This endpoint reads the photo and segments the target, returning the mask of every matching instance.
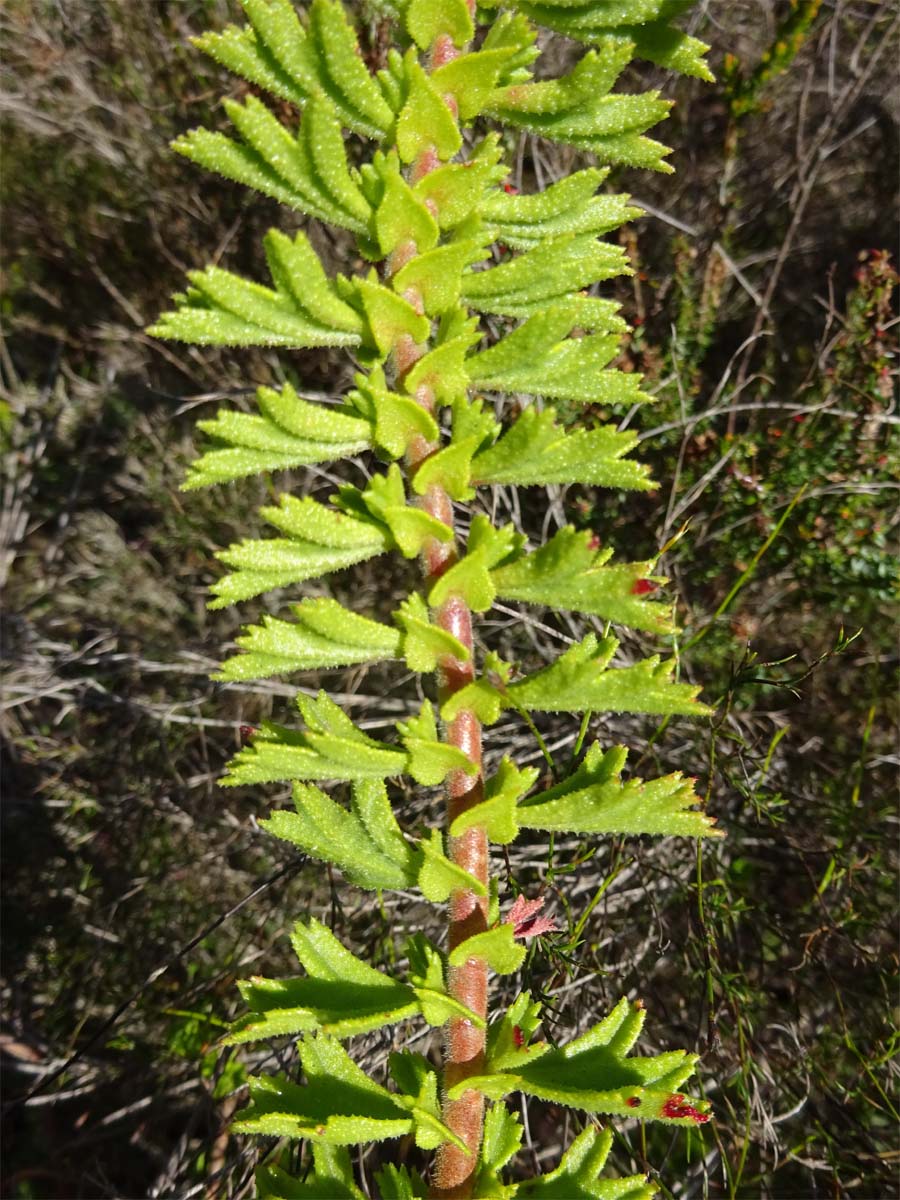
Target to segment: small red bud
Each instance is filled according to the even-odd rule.
[[[520,1027],[515,1025],[513,1028],[513,1040],[516,1047],[521,1049],[524,1045],[524,1037]]]
[[[627,1098],[625,1102],[628,1107],[633,1108],[638,1108],[641,1104],[641,1099],[635,1096]]]
[[[239,728],[240,737],[242,741],[247,741],[255,735],[258,731],[257,727],[247,724],[242,724]]]
[[[511,183],[507,181],[503,185],[503,190],[508,194],[518,194],[518,189]]]

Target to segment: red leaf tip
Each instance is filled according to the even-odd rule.
[[[671,1095],[662,1107],[661,1116],[668,1119],[690,1119],[699,1124],[706,1123],[711,1119],[710,1114],[701,1112],[695,1107],[686,1101],[682,1094],[675,1093]]]

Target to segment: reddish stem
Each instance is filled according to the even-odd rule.
[[[468,1200],[472,1195],[483,1129],[484,1095],[473,1088],[451,1101],[445,1092],[470,1077],[483,1073],[485,1062],[485,1028],[466,1018],[452,1018],[445,1027],[443,1121],[460,1138],[466,1149],[445,1143],[438,1150],[430,1195],[437,1200]],[[446,726],[446,742],[461,749],[479,770],[473,777],[460,770],[452,772],[447,781],[447,830],[458,816],[483,800],[481,725],[472,710],[464,709]],[[433,613],[437,625],[457,638],[469,653],[466,662],[448,655],[439,662],[437,677],[440,704],[474,680],[474,655],[471,612],[462,598],[453,594]],[[447,983],[449,994],[485,1023],[487,1012],[487,964],[483,958],[471,957],[460,967],[450,968]],[[487,928],[487,899],[468,889],[452,892],[449,908],[449,950]],[[472,875],[487,892],[489,859],[486,829],[476,825],[457,837],[448,837],[448,854],[454,863]],[[423,549],[422,560],[426,589],[458,559],[456,545],[431,540]],[[424,510],[454,529],[453,503],[443,488],[434,485],[417,501]],[[426,350],[405,335],[394,346],[394,366],[401,381]],[[409,445],[406,461],[408,475],[440,447],[419,436]],[[428,147],[411,166],[411,179],[417,181],[442,164],[436,150]],[[432,70],[455,57],[458,52],[449,38],[439,38],[431,53]],[[389,277],[418,252],[414,244],[408,242],[397,248],[385,268]],[[415,393],[419,403],[430,412],[435,411],[434,395],[424,386]],[[408,293],[405,297],[422,312],[421,297]],[[450,96],[444,98],[455,114],[456,104]]]

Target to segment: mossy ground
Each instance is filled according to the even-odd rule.
[[[531,533],[570,519],[635,558],[671,543],[663,560],[680,600],[679,666],[718,708],[711,725],[592,720],[591,736],[644,748],[632,768],[697,774],[728,840],[699,852],[689,843],[555,841],[518,844],[495,868],[532,890],[540,884],[566,931],[530,952],[523,983],[546,998],[551,1037],[585,1026],[624,993],[642,996],[651,1012],[645,1048],[693,1047],[718,1120],[692,1137],[634,1124],[617,1132],[616,1169],[658,1173],[663,1194],[742,1197],[881,1196],[894,1192],[896,759],[893,748],[896,596],[896,274],[887,251],[895,240],[898,112],[890,74],[898,28],[888,6],[825,3],[798,57],[735,123],[726,86],[678,85],[665,139],[674,146],[675,178],[618,177],[650,213],[626,235],[637,273],[618,295],[636,328],[622,362],[646,373],[657,407],[632,416],[662,487],[641,498],[578,489],[521,493],[522,518]],[[190,268],[216,258],[253,274],[264,229],[295,219],[172,156],[166,142],[192,124],[220,122],[219,95],[241,90],[185,44],[186,35],[236,15],[227,0],[15,2],[4,12],[4,285],[2,303],[3,609],[5,1197],[246,1196],[258,1148],[224,1134],[242,1071],[290,1058],[289,1047],[221,1053],[215,1039],[238,1008],[235,977],[291,971],[284,935],[294,918],[314,913],[386,965],[428,910],[353,892],[259,833],[252,819],[286,797],[218,790],[216,780],[247,724],[288,709],[290,685],[214,686],[206,677],[251,611],[206,612],[215,549],[251,531],[261,483],[180,495],[195,417],[285,376],[306,391],[340,391],[350,370],[329,355],[210,352],[156,344],[142,333]],[[784,4],[711,2],[699,18],[699,34],[752,69],[775,39]],[[501,608],[483,628],[511,654],[556,653],[581,624]],[[303,680],[335,688],[371,728],[404,712],[408,688],[386,672]],[[534,1104],[521,1171],[551,1166],[574,1130],[574,1115]],[[335,595],[361,607],[389,606],[405,585],[371,569],[335,577]],[[571,170],[570,156],[527,140],[516,152],[523,189]],[[532,735],[511,719],[492,739],[493,748],[539,761]],[[540,729],[564,766],[578,728],[555,718]],[[293,486],[327,495],[336,478],[327,469],[294,478]],[[437,795],[410,796],[404,813],[437,818]],[[382,36],[378,20],[361,6],[373,62]],[[374,1067],[391,1048],[388,1036],[361,1047]]]

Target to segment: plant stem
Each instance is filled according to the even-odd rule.
[[[484,1072],[485,1030],[466,1018],[452,1018],[445,1027],[442,1121],[465,1143],[466,1151],[447,1143],[438,1149],[430,1196],[444,1200],[467,1200],[472,1195],[484,1121],[484,1096],[471,1088],[452,1101],[445,1092],[467,1078]],[[481,724],[471,710],[462,710],[446,727],[446,742],[461,749],[479,769],[474,777],[462,771],[452,772],[447,781],[448,854],[452,861],[476,878],[487,891],[489,858],[485,826],[473,826],[458,838],[449,838],[449,829],[456,817],[483,800]],[[452,595],[432,614],[437,625],[453,635],[468,651],[467,662],[448,655],[439,662],[437,674],[438,701],[440,705],[474,679],[474,655],[471,611],[462,599]],[[450,897],[448,950],[487,928],[487,899],[470,890],[458,890]],[[473,957],[457,968],[449,968],[448,992],[484,1021],[487,1014],[487,965],[484,959]],[[455,545],[430,541],[423,550],[422,561],[426,590],[459,557]],[[431,487],[419,502],[422,508],[455,530],[453,504],[442,487]],[[394,349],[394,366],[401,380],[426,349],[403,336]],[[419,437],[411,444],[405,461],[408,475],[440,447]],[[425,150],[411,167],[411,177],[417,181],[442,164],[435,151]],[[451,60],[458,52],[448,38],[439,38],[431,52],[431,69]],[[397,249],[386,269],[391,275],[418,252],[413,242]],[[424,386],[417,391],[416,400],[429,411],[434,411],[434,395]],[[422,311],[421,297],[411,290],[404,297]],[[456,105],[446,98],[455,114]]]

